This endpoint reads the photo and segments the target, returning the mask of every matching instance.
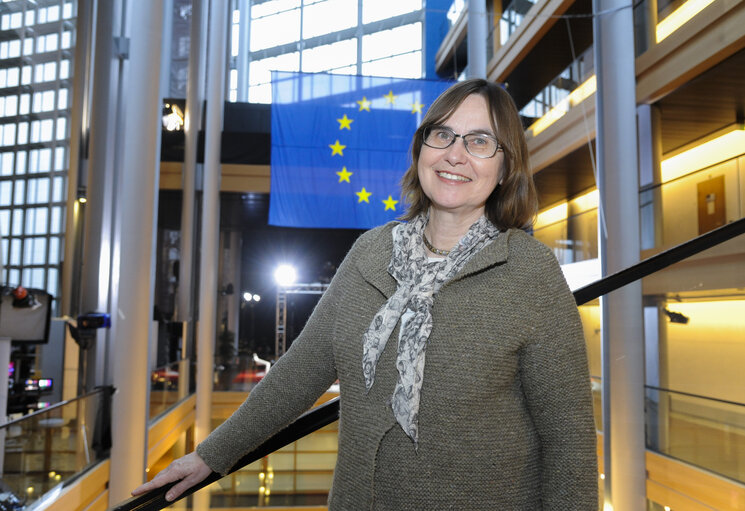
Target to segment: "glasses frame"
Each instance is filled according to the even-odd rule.
[[[422,136],[422,143],[428,147],[435,149],[446,149],[450,147],[455,143],[456,139],[460,137],[463,142],[465,150],[472,156],[481,159],[486,159],[494,157],[499,152],[503,152],[503,145],[494,137],[485,133],[471,132],[464,134],[458,134],[448,127],[439,125],[432,125],[423,129]],[[482,156],[472,153],[469,149],[466,139],[470,135],[476,135],[485,137],[494,140],[497,144],[494,152],[488,156]],[[434,129],[444,130],[452,133],[453,137],[450,143],[443,147],[438,147],[430,145],[426,141],[431,130]]]

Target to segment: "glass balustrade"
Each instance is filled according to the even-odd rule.
[[[0,484],[0,509],[21,509],[12,506],[17,502],[27,507],[69,483],[85,470],[107,457],[110,444],[110,388],[105,388],[69,401],[63,402],[0,426],[0,443],[3,447]]]
[[[150,402],[149,417],[151,421],[165,413],[187,396],[194,392],[193,383],[194,366],[191,360],[185,359],[151,370],[150,381]]]

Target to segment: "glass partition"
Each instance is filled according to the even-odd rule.
[[[193,362],[187,358],[159,367],[151,371],[149,420],[151,421],[160,416],[189,395],[194,392],[192,381],[192,376],[194,372]]]
[[[0,467],[2,499],[0,506],[12,503],[14,498],[28,506],[52,490],[59,489],[89,467],[106,458],[110,447],[110,388],[104,388],[78,398],[54,406],[0,426],[0,444],[3,448]]]

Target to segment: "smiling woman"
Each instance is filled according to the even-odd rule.
[[[428,509],[596,511],[597,507],[596,441],[584,338],[576,306],[551,250],[521,230],[532,222],[536,199],[517,110],[505,90],[484,80],[470,80],[452,86],[433,103],[413,138],[413,160],[404,180],[409,222],[392,222],[364,233],[350,250],[298,338],[249,395],[241,407],[190,454],[178,460],[136,492],[142,492],[181,479],[166,495],[170,500],[212,471],[226,474],[238,459],[306,410],[338,378],[341,398],[338,456],[329,501],[330,511]]]

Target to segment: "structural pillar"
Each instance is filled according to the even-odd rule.
[[[468,78],[486,78],[486,69],[487,59],[486,55],[487,37],[487,17],[486,4],[485,0],[468,0],[467,17],[468,24],[467,37],[468,59]]]
[[[593,0],[594,56],[598,87],[596,93],[598,184],[600,195],[600,256],[603,276],[609,275],[638,262],[640,254],[639,215],[639,188],[636,119],[634,34],[631,0]],[[604,457],[605,477],[605,510],[634,511],[646,508],[644,418],[644,348],[641,282],[637,281],[601,298]]]
[[[148,386],[148,349],[153,310],[157,207],[159,183],[161,128],[161,103],[158,70],[161,64],[162,25],[164,4],[162,0],[128,0],[124,14],[125,39],[120,39],[120,48],[128,51],[128,59],[123,62],[120,99],[122,126],[120,134],[121,155],[117,186],[118,206],[116,211],[117,233],[113,254],[118,306],[112,317],[113,350],[116,363],[113,368],[115,391],[112,406],[112,440],[109,499],[111,505],[128,497],[131,490],[143,482],[147,460]]]
[[[226,32],[228,17],[227,0],[213,0],[209,5],[209,37],[207,45],[207,63],[205,143],[204,174],[201,231],[201,248],[199,298],[199,321],[197,329],[197,371],[195,443],[202,442],[211,431],[211,407],[216,321],[219,234],[220,207],[219,198],[221,168],[220,163],[227,51]]]

